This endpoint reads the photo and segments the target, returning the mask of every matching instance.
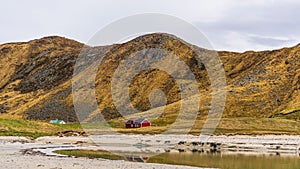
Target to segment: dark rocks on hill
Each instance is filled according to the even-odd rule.
[[[39,107],[34,107],[30,109],[23,113],[27,116],[26,119],[31,120],[48,120],[46,121],[53,119],[61,119],[67,122],[78,122],[78,121],[75,110],[73,105],[67,105],[66,102],[62,101],[61,102],[61,98],[63,100],[70,94],[71,90],[71,88],[69,88],[69,89],[59,93],[54,96],[44,103],[44,105],[39,105]]]
[[[0,114],[7,113],[7,110],[10,108],[3,106],[5,105],[1,105],[0,103]]]

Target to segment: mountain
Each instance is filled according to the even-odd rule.
[[[203,95],[199,110],[201,116],[207,114],[210,108],[210,80],[204,64],[197,62],[195,51],[202,53],[214,52],[191,45],[171,35],[156,33],[141,36],[122,44],[113,44],[109,46],[90,47],[70,39],[55,36],[19,43],[0,44],[0,117],[35,120],[62,119],[69,122],[77,122],[78,119],[75,112],[72,93],[72,78],[80,77],[81,72],[89,70],[101,58],[102,60],[96,72],[95,83],[90,86],[88,90],[95,91],[99,111],[91,110],[90,116],[78,117],[85,121],[95,120],[101,112],[107,120],[122,117],[113,101],[111,88],[114,74],[124,60],[144,49],[144,55],[149,54],[154,56],[156,54],[148,50],[157,47],[176,54],[191,70],[198,84],[198,89]],[[220,57],[225,72],[227,84],[227,98],[223,118],[246,117],[283,118],[300,120],[300,45],[292,47],[269,51],[263,51],[259,52],[249,51],[241,53],[224,51],[215,51]],[[148,98],[154,89],[160,89],[166,96],[167,109],[172,113],[179,111],[177,104],[184,99],[180,94],[180,88],[175,80],[165,72],[158,69],[145,69],[133,77],[129,85],[129,95],[132,105],[141,112],[161,107],[165,101],[158,97],[156,102],[152,104]],[[180,80],[189,87],[190,78],[188,70],[175,69],[176,73],[186,78]],[[85,60],[74,75],[74,68],[79,55],[85,55]],[[130,72],[135,70],[129,66],[127,71],[121,72],[121,76],[130,77]],[[82,102],[86,107],[90,107],[88,98],[82,96]],[[139,58],[139,54],[130,61],[136,65]],[[177,67],[171,63],[169,67]]]

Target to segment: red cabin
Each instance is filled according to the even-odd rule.
[[[125,123],[125,127],[128,128],[137,128],[151,126],[151,125],[150,121],[145,118],[134,118],[130,119]]]

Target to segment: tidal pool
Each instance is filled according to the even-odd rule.
[[[226,169],[300,169],[300,159],[299,155],[290,155],[270,154],[258,155],[260,154],[228,153],[201,153],[195,152],[197,153],[185,152],[168,152],[170,153],[165,153],[151,157],[146,161],[148,162],[157,163],[174,164],[194,166],[203,167],[215,168]]]

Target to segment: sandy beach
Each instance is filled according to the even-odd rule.
[[[136,169],[140,168],[149,169],[195,169],[199,167],[194,167],[171,165],[160,164],[144,163],[139,163],[119,160],[115,161],[104,159],[90,159],[86,158],[64,157],[55,156],[50,152],[47,154],[37,153],[39,152],[32,153],[32,150],[24,154],[24,150],[33,149],[37,150],[42,149],[46,150],[46,148],[51,147],[58,147],[64,149],[71,147],[77,147],[75,143],[79,141],[84,142],[90,142],[89,138],[83,137],[44,137],[33,140],[23,137],[0,137],[0,158],[1,168],[6,169],[22,169],[26,168],[35,169],[35,168],[42,169],[71,169],[69,168],[78,169]]]
[[[56,137],[52,136],[46,137],[41,137],[34,140],[23,137],[12,137],[8,136],[0,137],[0,158],[1,168],[35,168],[44,169],[48,168],[57,169],[67,169],[71,168],[78,169],[97,169],[102,168],[113,169],[117,168],[128,169],[144,168],[149,169],[172,169],[179,168],[187,169],[198,168],[194,167],[172,165],[145,163],[140,163],[125,161],[115,161],[104,159],[94,159],[59,156],[52,152],[53,150],[60,149],[103,149],[115,151],[116,147],[125,151],[131,151],[137,153],[147,150],[149,152],[153,151],[157,153],[161,150],[172,147],[175,149],[178,148],[195,148],[198,137],[192,136],[159,136],[125,135],[105,135],[92,138],[86,137]],[[290,153],[299,155],[300,141],[300,136],[296,135],[279,135],[251,136],[238,135],[236,136],[213,136],[209,138],[208,142],[220,143],[224,145],[241,145],[237,148],[243,149],[240,147],[255,147],[262,153],[269,150],[269,148],[281,149]],[[144,144],[149,146],[141,146]],[[180,142],[183,144],[178,144]]]
[[[139,163],[124,161],[114,161],[102,159],[73,158],[51,157],[36,155],[35,156],[29,155],[11,154],[13,155],[1,155],[0,164],[1,162],[1,168],[10,169],[10,168],[15,169],[36,169],[34,168],[43,169],[100,169],[137,169],[141,168],[150,169],[196,169],[197,167],[178,166],[174,165],[151,164],[149,163]]]

